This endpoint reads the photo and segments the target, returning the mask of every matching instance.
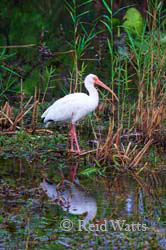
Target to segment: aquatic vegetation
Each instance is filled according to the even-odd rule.
[[[164,214],[165,208],[165,197],[164,193],[165,187],[165,173],[162,174],[155,170],[151,176],[148,171],[136,182],[133,178],[126,175],[116,176],[109,179],[95,178],[88,180],[82,177],[77,191],[74,195],[80,194],[84,196],[86,204],[86,195],[91,197],[90,192],[94,195],[97,208],[96,218],[93,222],[96,228],[91,226],[90,233],[83,230],[78,231],[79,219],[81,222],[85,215],[74,215],[62,210],[44,194],[40,186],[42,171],[41,166],[35,163],[30,165],[23,161],[10,159],[10,160],[0,162],[1,181],[0,190],[1,207],[0,216],[0,225],[1,247],[20,248],[35,248],[46,249],[57,246],[61,249],[66,246],[85,249],[94,246],[98,247],[102,249],[107,245],[109,247],[135,247],[135,243],[139,247],[152,247],[156,248],[164,247],[165,231],[165,218]],[[71,181],[68,181],[68,189],[60,192],[61,200],[65,194],[67,196],[74,191],[73,186],[70,190]],[[133,224],[137,225],[139,222],[140,226],[145,224],[148,230],[143,232],[141,226],[139,230],[132,231],[131,229]],[[73,226],[69,231],[65,231],[62,222],[70,221]],[[57,171],[52,167],[51,169],[52,175],[57,176]],[[82,211],[83,207],[79,206],[79,211]],[[63,181],[58,185],[62,188]],[[11,177],[9,171],[13,172]],[[86,194],[83,186],[86,190]]]

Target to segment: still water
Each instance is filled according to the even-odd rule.
[[[74,181],[69,178],[68,169],[60,170],[55,166],[42,166],[37,162],[30,162],[23,160],[12,159],[0,161],[0,249],[107,249],[166,249],[166,171],[144,172],[141,177],[136,175],[124,175],[113,177],[85,177],[78,174]]]

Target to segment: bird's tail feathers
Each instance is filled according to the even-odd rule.
[[[44,126],[46,127],[44,128],[48,128],[52,121],[47,121],[49,122],[46,122]]]

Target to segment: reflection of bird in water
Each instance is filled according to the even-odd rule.
[[[109,87],[99,80],[99,79],[96,75],[90,74],[85,78],[84,84],[85,82],[85,87],[89,93],[89,95],[88,95],[84,93],[75,93],[64,96],[66,97],[61,98],[55,102],[43,113],[41,117],[46,125],[47,126],[48,126],[50,122],[63,121],[67,121],[68,119],[71,123],[71,128],[69,134],[71,146],[71,152],[75,152],[79,154],[80,154],[80,150],[77,138],[76,130],[75,126],[76,122],[83,118],[89,113],[95,110],[98,105],[99,100],[99,96],[95,86],[98,85],[104,88],[108,91],[112,93],[117,100],[119,100],[118,99],[115,94]],[[74,143],[76,147],[76,149],[74,149],[74,148]]]
[[[67,180],[64,180],[63,185],[61,183],[56,185],[55,184],[51,184],[45,180],[43,180],[43,181],[40,185],[44,191],[48,196],[50,198],[63,209],[63,210],[75,215],[80,215],[86,213],[86,215],[83,220],[82,226],[86,226],[89,222],[95,218],[97,211],[97,207],[96,200],[88,193],[87,193],[81,185],[77,183],[73,183]]]

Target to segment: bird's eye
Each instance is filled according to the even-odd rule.
[[[97,81],[97,77],[93,77],[94,82],[96,82]]]

